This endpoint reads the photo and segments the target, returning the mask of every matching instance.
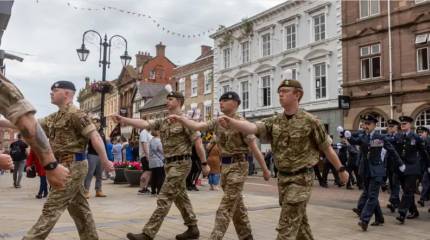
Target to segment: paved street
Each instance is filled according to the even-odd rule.
[[[394,215],[390,214],[384,209],[386,223],[384,227],[369,227],[368,232],[363,233],[357,225],[357,219],[350,209],[354,206],[359,193],[357,190],[352,191],[330,186],[329,190],[315,186],[308,210],[311,226],[316,239],[344,240],[367,239],[399,239],[416,240],[430,239],[428,231],[430,220],[430,214],[426,213],[427,208],[421,208],[421,217],[417,220],[408,221],[404,226],[399,226],[394,219]],[[105,199],[91,197],[90,203],[98,229],[100,239],[125,239],[126,232],[139,232],[155,207],[156,198],[148,195],[136,195],[138,189],[124,185],[114,185],[108,179],[104,184],[104,190],[109,196]],[[40,213],[44,200],[34,199],[39,179],[24,179],[21,190],[13,188],[10,174],[0,175],[0,203],[2,208],[0,212],[0,239],[20,239],[23,235],[35,222]],[[249,214],[253,229],[255,239],[276,239],[275,229],[280,210],[277,204],[277,192],[275,179],[268,183],[263,182],[260,178],[251,177],[246,185],[245,196],[245,201],[248,206]],[[201,191],[189,193],[191,199],[198,218],[202,239],[207,239],[212,229],[215,214],[222,192],[208,191],[208,186],[201,186]],[[156,239],[173,239],[176,234],[184,230],[180,214],[177,209],[173,206]],[[79,239],[76,229],[69,215],[65,213],[57,224],[48,239],[63,240]],[[232,223],[224,239],[237,239]],[[387,194],[382,194],[381,205],[386,206]]]

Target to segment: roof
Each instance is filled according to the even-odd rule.
[[[213,55],[213,49],[209,50],[211,51],[206,52],[206,54],[202,54],[194,61],[197,61],[206,57]]]
[[[164,85],[163,84],[145,83],[139,83],[139,81],[136,85],[139,92],[139,95],[143,98],[151,98],[153,97],[163,89],[164,89]],[[136,94],[134,92],[133,96],[133,100],[134,99]]]
[[[166,105],[166,98],[168,94],[168,92],[163,89],[157,93],[153,98],[146,103],[144,105],[140,110],[147,110],[152,108],[159,107],[165,105]]]

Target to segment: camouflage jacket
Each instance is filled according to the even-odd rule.
[[[296,114],[291,117],[290,119],[286,117],[284,113],[273,116],[256,123],[258,131],[257,136],[263,140],[271,143],[272,150],[275,164],[280,171],[285,171],[290,172],[298,170],[305,167],[311,167],[317,163],[319,159],[320,151],[330,146],[332,141],[325,131],[324,127],[315,116],[300,109]]]

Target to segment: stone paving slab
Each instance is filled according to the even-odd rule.
[[[350,210],[355,204],[354,200],[358,198],[359,192],[336,188],[324,189],[315,187],[308,209],[308,214],[312,230],[316,239],[345,240],[367,239],[372,240],[396,239],[403,240],[421,240],[430,239],[430,215],[422,210],[420,219],[408,221],[403,227],[397,224],[393,215],[384,211],[386,223],[383,227],[369,227],[368,232],[362,232],[357,225],[357,219]],[[136,195],[138,188],[132,188],[125,185],[115,185],[108,181],[104,181],[104,190],[108,198],[93,198],[89,200],[97,226],[100,239],[112,240],[125,239],[126,232],[140,232],[144,224],[156,206],[156,198],[149,195]],[[44,200],[39,200],[34,198],[38,183],[38,179],[24,179],[21,190],[13,188],[10,174],[0,175],[0,239],[10,240],[21,239],[27,230],[33,225],[40,214]],[[276,180],[267,183],[252,177],[245,186],[245,203],[248,207],[249,214],[255,239],[276,239],[276,225],[279,217],[280,209],[277,204]],[[202,239],[207,239],[212,229],[215,217],[215,213],[223,192],[209,191],[207,186],[203,186],[199,192],[188,192],[198,218]],[[173,205],[156,238],[160,240],[174,239],[175,235],[185,230],[179,211]],[[64,213],[48,239],[55,240],[66,240],[79,239],[76,229],[68,213]],[[232,223],[224,239],[237,239]],[[381,200],[382,205],[387,200],[384,195]]]

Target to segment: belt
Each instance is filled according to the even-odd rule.
[[[312,168],[305,167],[303,168],[302,168],[296,171],[290,172],[284,171],[280,171],[279,169],[279,174],[283,176],[295,176],[301,174],[307,173],[311,173],[315,170]]]
[[[56,155],[57,160],[59,163],[63,163],[75,161],[81,161],[86,160],[86,154],[84,153],[72,153],[68,154],[61,154],[57,156]]]
[[[184,160],[188,160],[191,156],[190,154],[186,154],[184,155],[180,155],[169,157],[168,157],[164,160],[166,160],[166,163],[168,163]]]
[[[238,154],[231,156],[227,156],[221,157],[221,160],[222,164],[231,164],[239,162],[244,162],[246,161],[245,156],[244,154]]]

